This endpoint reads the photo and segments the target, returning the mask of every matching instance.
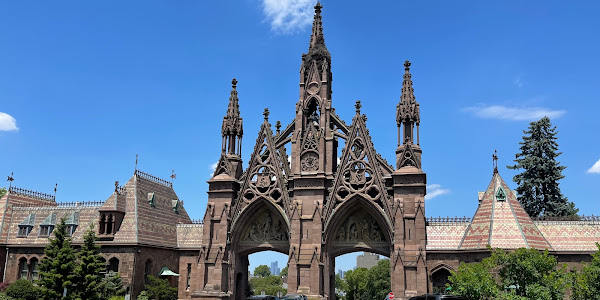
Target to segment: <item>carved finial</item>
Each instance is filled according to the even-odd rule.
[[[135,171],[137,171],[138,159],[138,154],[136,154],[135,167]]]
[[[115,181],[114,186],[115,184],[115,193],[118,193],[119,185],[119,181]]]
[[[54,198],[56,199],[57,185],[57,183],[55,183],[54,192]]]
[[[232,88],[235,89],[236,89],[236,86],[238,81],[234,78],[232,80]]]
[[[264,117],[264,120],[268,122],[268,118],[270,113],[269,112],[268,108],[265,108],[263,113]]]
[[[494,173],[498,173],[497,164],[498,158],[497,154],[497,150],[495,150],[493,156],[492,155],[493,161]]]
[[[320,14],[321,12],[321,10],[323,7],[318,0],[317,3],[314,7],[315,11],[315,13]]]
[[[357,100],[355,106],[357,115],[358,114],[360,114],[360,110],[362,106],[361,103],[361,101],[359,100]]]
[[[279,136],[280,133],[281,123],[278,119],[278,121],[276,121],[276,132]]]
[[[405,68],[405,70],[407,73],[410,69],[411,64],[409,60],[406,60],[404,64]]]

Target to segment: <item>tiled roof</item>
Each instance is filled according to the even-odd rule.
[[[596,243],[600,242],[600,221],[534,221],[536,225],[550,243],[554,251],[587,251],[594,252],[598,250]]]
[[[203,230],[203,224],[177,224],[177,247],[184,249],[200,249],[202,244]]]
[[[427,243],[426,250],[454,250],[458,249],[460,243],[469,224],[469,222],[429,222],[426,228],[427,236]]]
[[[515,195],[509,188],[501,177],[498,172],[494,172],[493,177],[469,226],[466,231],[462,241],[459,247],[461,249],[484,249],[489,245],[494,248],[513,249],[524,247],[528,248],[545,249],[553,250],[551,246],[517,200]]]

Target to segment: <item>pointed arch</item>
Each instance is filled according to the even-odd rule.
[[[235,222],[231,225],[230,240],[239,254],[247,255],[259,251],[270,250],[282,253],[287,255],[289,251],[289,241],[290,223],[287,216],[281,207],[264,198],[259,198],[244,208]]]
[[[351,198],[338,205],[325,224],[323,235],[323,240],[326,245],[330,245],[333,256],[337,256],[348,253],[358,251],[365,251],[379,254],[390,257],[391,253],[392,244],[394,237],[394,229],[392,224],[384,212],[379,206],[359,195],[356,195]],[[357,225],[356,230],[366,230],[369,237],[365,240],[359,238],[355,240],[350,238],[345,246],[334,241],[340,237],[343,232],[348,238],[347,229],[340,228],[344,225],[351,227],[350,221],[352,218],[361,219],[357,223],[364,222],[366,226]],[[377,234],[381,235],[380,237],[374,236],[371,234]],[[333,247],[334,243],[337,246]]]

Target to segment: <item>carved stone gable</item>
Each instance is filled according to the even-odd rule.
[[[234,171],[233,166],[225,154],[222,154],[215,170],[213,177],[223,174],[230,175],[228,176],[234,177]]]
[[[267,242],[288,241],[288,236],[285,229],[286,227],[283,220],[274,216],[274,214],[267,210],[253,219],[253,220],[242,235],[241,242]]]
[[[377,242],[386,242],[385,236],[379,224],[369,213],[358,212],[357,213],[350,215],[338,229],[334,237],[334,242],[339,243],[353,243],[362,242],[366,243]]]
[[[232,212],[233,221],[235,222],[239,216],[240,212],[249,204],[258,199],[262,198],[272,202],[282,207],[286,213],[289,213],[289,207],[288,194],[286,186],[287,182],[285,172],[282,167],[285,163],[281,161],[282,157],[275,147],[272,134],[269,123],[265,121],[262,126],[250,163],[243,179],[242,187],[234,205]]]
[[[335,207],[340,203],[350,199],[357,195],[367,200],[376,202],[386,213],[390,214],[390,206],[377,157],[366,126],[364,116],[357,114],[353,121],[345,148],[344,148],[333,186],[326,207],[324,217],[327,218],[332,214]]]

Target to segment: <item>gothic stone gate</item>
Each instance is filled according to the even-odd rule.
[[[401,98],[397,108],[398,146],[396,150],[396,166],[392,166],[375,151],[359,101],[351,125],[346,125],[331,107],[331,56],[325,45],[321,19],[321,6],[317,3],[308,53],[303,55],[300,71],[300,98],[296,105],[296,116],[284,129],[278,120],[273,133],[267,108],[247,170],[242,170],[241,148],[243,131],[236,80],[232,80],[232,90],[222,128],[222,153],[215,173],[209,182],[208,203],[205,215],[201,250],[190,277],[189,297],[205,299],[245,299],[248,289],[248,254],[264,250],[272,250],[289,255],[288,292],[305,294],[318,299],[334,299],[334,260],[336,256],[355,251],[370,251],[390,257],[391,285],[393,292],[400,298],[427,292],[426,239],[424,204],[426,176],[421,167],[421,149],[419,145],[419,105],[414,98],[409,62],[405,62]],[[345,144],[338,162],[338,142],[341,138]],[[289,161],[286,146],[291,147]]]

